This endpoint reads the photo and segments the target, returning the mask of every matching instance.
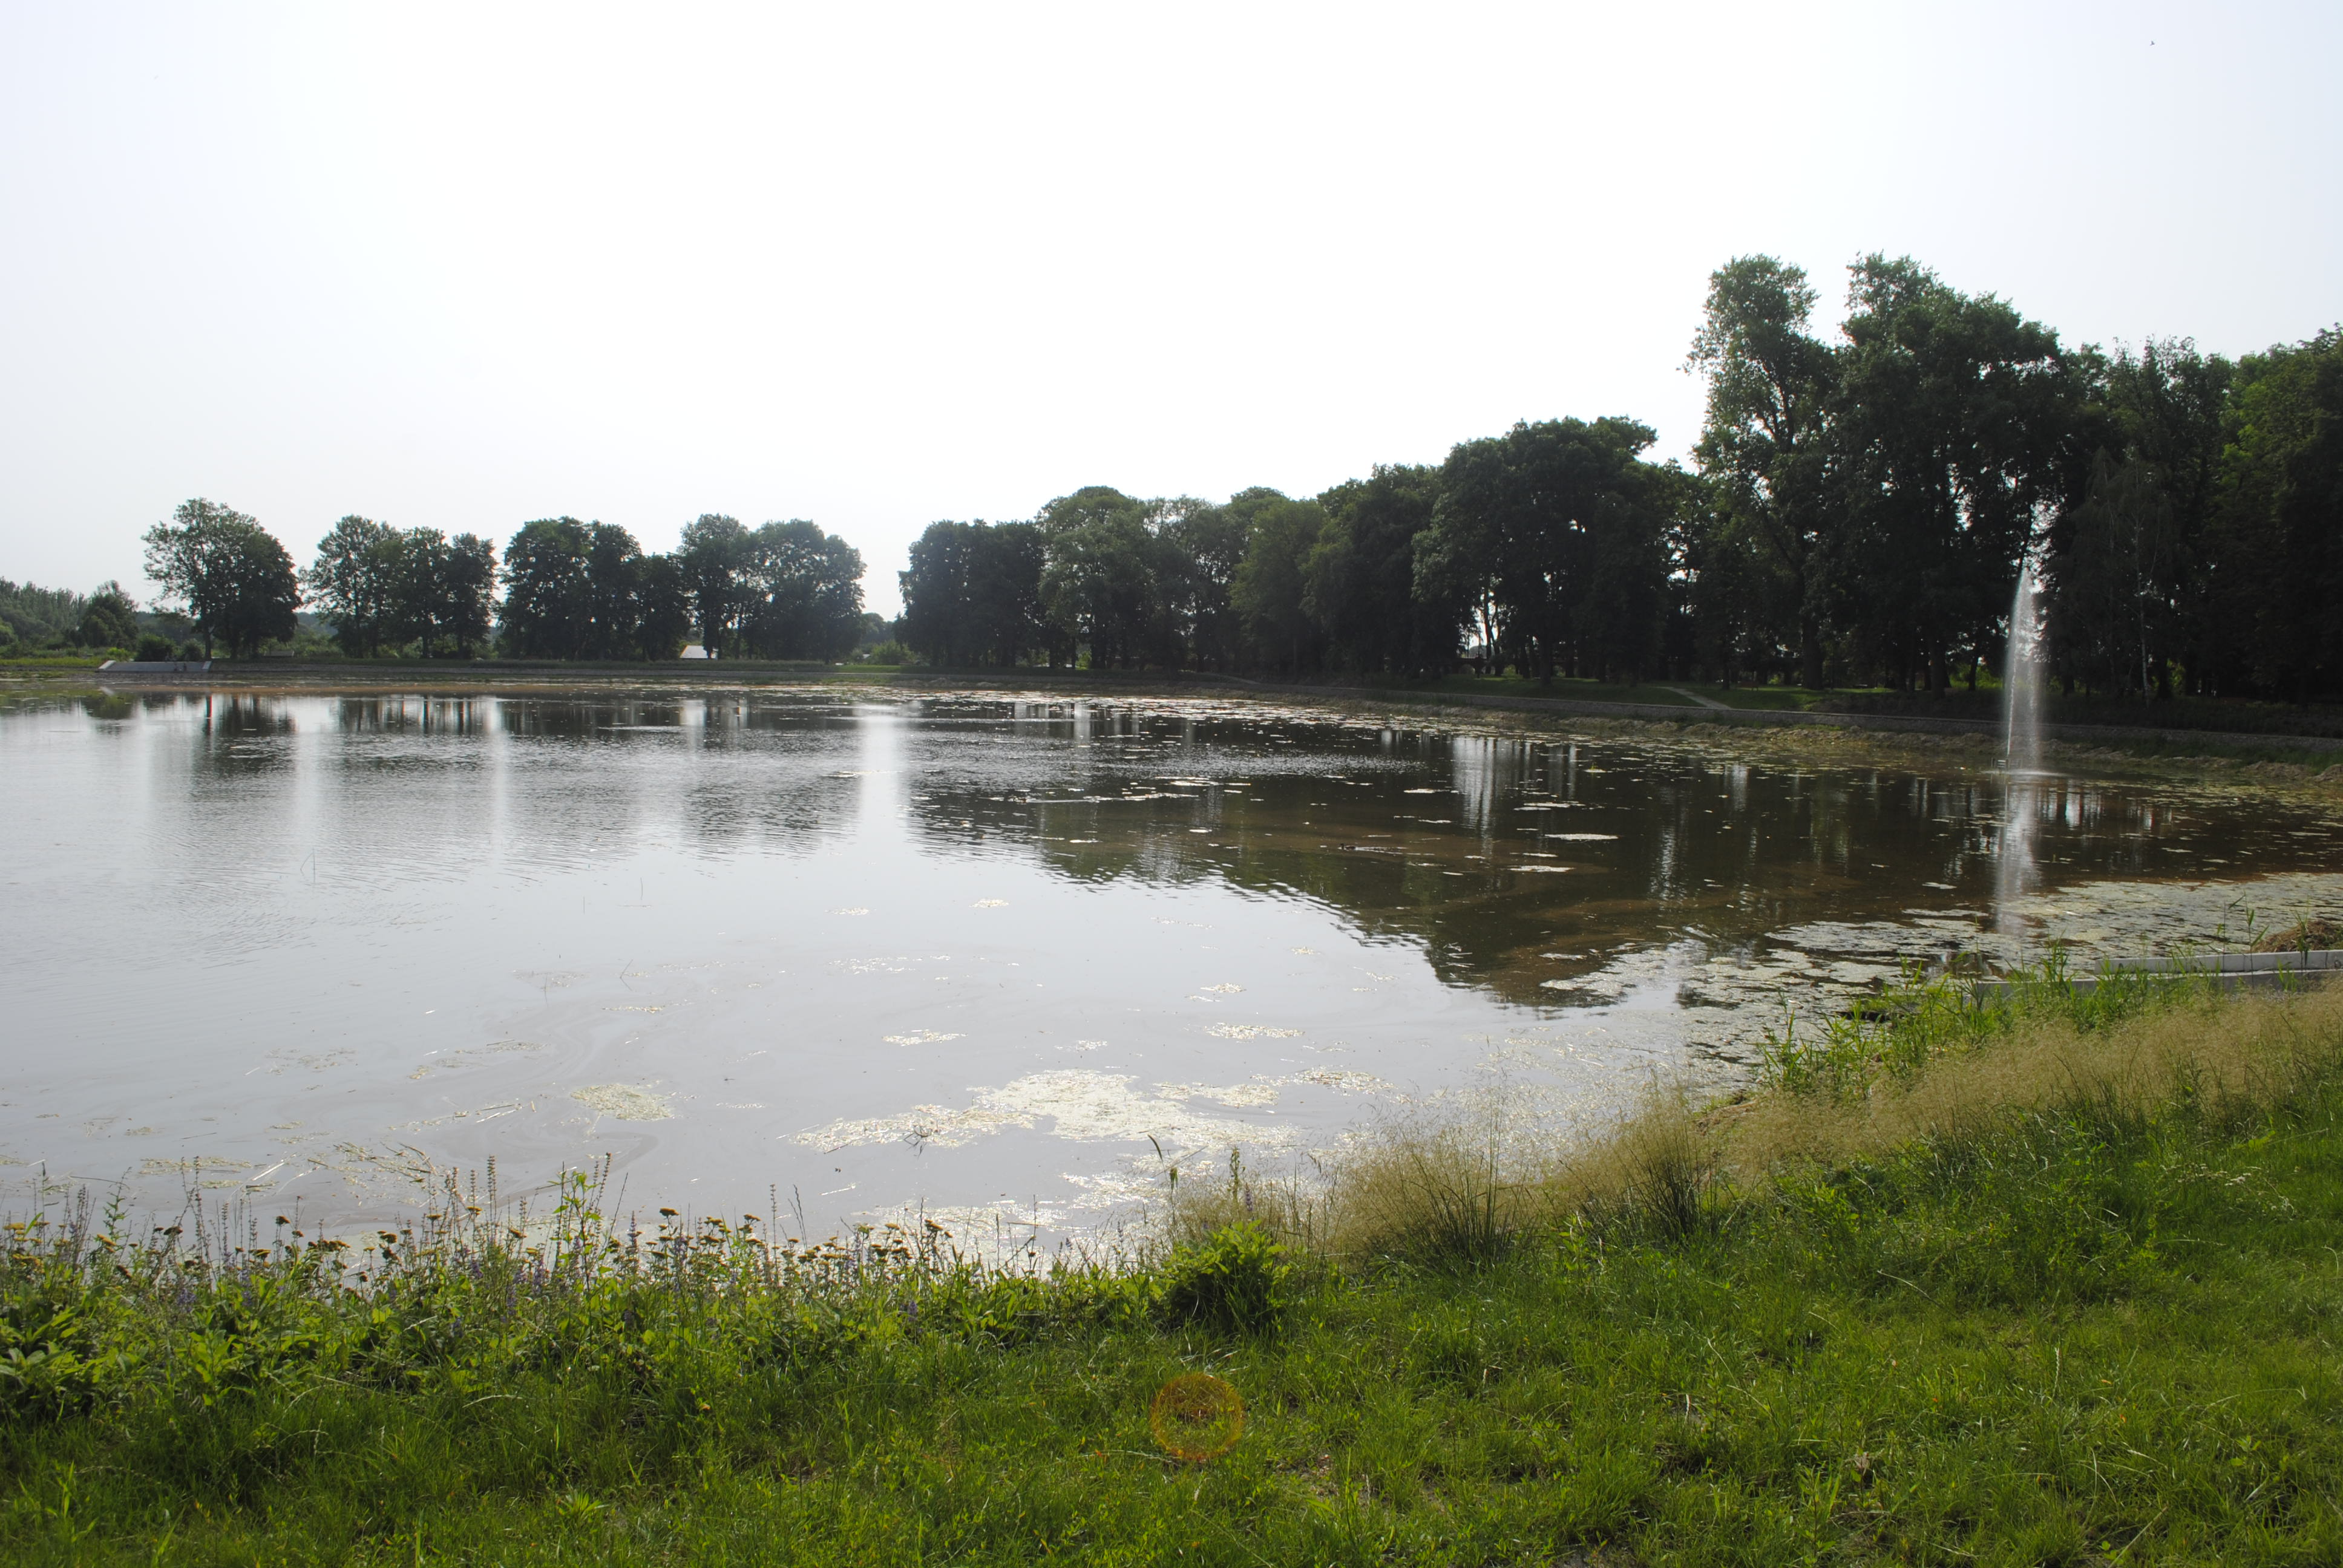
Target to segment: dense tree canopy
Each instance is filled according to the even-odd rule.
[[[910,551],[899,636],[936,664],[1075,663],[1099,667],[1429,674],[1458,665],[1627,681],[1669,677],[1939,689],[1999,663],[2019,567],[2030,558],[2051,593],[2054,663],[2067,682],[2115,694],[2338,695],[2343,680],[2343,340],[2335,332],[2232,364],[2175,340],[2114,354],[2071,347],[2004,299],[1961,292],[1912,259],[1868,256],[1850,267],[1846,315],[1834,336],[1815,329],[1817,292],[1801,269],[1753,255],[1715,270],[1688,363],[1705,381],[1706,412],[1690,470],[1647,460],[1653,431],[1630,417],[1549,419],[1457,444],[1439,467],[1383,467],[1308,498],[1252,487],[1216,506],[1087,486],[1047,503],[1031,523],[936,523]]]
[[[1430,550],[1492,608],[1495,650],[1515,665],[1549,678],[1559,672],[1637,679],[1656,671],[1668,574],[1666,549],[1678,488],[1639,456],[1655,438],[1650,428],[1624,418],[1603,418],[1590,424],[1574,419],[1517,425],[1508,435],[1460,444],[1443,467]]]
[[[2332,329],[2301,345],[2247,357],[2238,364],[2214,511],[2210,556],[2217,579],[2209,597],[2226,637],[2215,660],[2237,685],[2297,699],[2343,690],[2343,329]]]
[[[495,548],[488,539],[467,532],[449,540],[440,530],[423,528],[401,530],[356,515],[343,517],[320,541],[312,565],[302,578],[311,604],[334,628],[335,640],[347,652],[363,658],[410,644],[427,658],[446,649],[468,658],[488,637],[494,605]]]
[[[0,577],[0,648],[21,643],[34,647],[60,642],[76,634],[92,597],[69,589],[43,588],[30,583],[19,584]]]
[[[1857,660],[1902,685],[1944,686],[1956,656],[1982,657],[1997,644],[2020,559],[2049,521],[2075,499],[2090,454],[2078,447],[2089,381],[2060,349],[2056,335],[1995,298],[1964,297],[1912,262],[1872,256],[1855,266],[1834,417],[1839,617]]]
[[[590,540],[587,524],[567,517],[533,521],[523,526],[507,545],[504,573],[505,596],[500,612],[504,650],[511,656],[565,658],[583,658],[592,639],[591,619],[594,597],[588,581]]]
[[[704,514],[685,527],[675,555],[646,555],[631,534],[617,526],[563,518],[528,523],[512,538],[506,554],[502,638],[505,652],[520,657],[608,659],[675,658],[696,629],[703,646],[715,655],[829,661],[849,653],[862,637],[861,558],[842,540],[808,521],[772,522],[751,531],[726,515]]]
[[[810,521],[769,522],[754,532],[743,580],[747,593],[743,635],[751,651],[762,658],[833,661],[852,649],[861,634],[863,563],[860,552]]]
[[[1294,500],[1273,489],[1255,487],[1232,497],[1226,509],[1241,520],[1247,536],[1246,547],[1231,578],[1231,608],[1245,636],[1248,663],[1292,676],[1322,664],[1321,633],[1307,603],[1309,558],[1328,520],[1325,509],[1313,500]]]
[[[967,523],[942,521],[932,524],[910,548],[909,565],[900,577],[904,606],[898,634],[907,646],[923,650],[939,664],[1006,666],[1023,662],[1048,644],[1040,590],[1044,555],[1041,531],[1031,523],[989,524],[980,520]]]
[[[1409,676],[1443,671],[1454,663],[1460,614],[1454,602],[1416,591],[1415,541],[1432,527],[1441,494],[1438,472],[1423,467],[1378,466],[1368,478],[1339,484],[1318,498],[1326,515],[1302,566],[1302,610],[1322,631],[1329,658],[1340,668],[1362,671],[1389,670]]]

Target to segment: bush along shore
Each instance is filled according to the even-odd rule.
[[[528,1225],[461,1186],[361,1253],[267,1215],[233,1236],[196,1217],[141,1238],[85,1200],[11,1225],[0,1270],[0,1550],[12,1563],[2332,1563],[2343,1556],[2343,992],[2239,999],[2148,978],[2075,996],[2046,975],[1990,1012],[1917,980],[1857,1016],[1772,1040],[1763,1083],[1725,1106],[1657,1093],[1601,1136],[1558,1150],[1493,1120],[1386,1130],[1313,1183],[1186,1175],[1160,1241],[1118,1260],[968,1261],[939,1230],[885,1227],[809,1247],[749,1219],[638,1230],[605,1219],[589,1176]]]

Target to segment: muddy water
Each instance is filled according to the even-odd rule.
[[[1795,769],[1689,745],[1384,728],[1256,703],[1030,701],[712,691],[703,697],[483,696],[469,699],[171,694],[0,714],[0,942],[9,1001],[0,1033],[0,1157],[168,1204],[186,1180],[326,1217],[380,1212],[418,1161],[499,1169],[508,1192],[608,1152],[632,1203],[784,1215],[814,1231],[915,1203],[974,1225],[1081,1224],[1160,1188],[1168,1164],[1286,1157],[1495,1077],[1559,1117],[1597,1111],[1657,1072],[1732,1073],[1785,1008],[1825,1009],[1906,961],[1966,947],[2008,958],[2056,937],[2087,955],[2206,940],[2343,900],[2343,824],[2259,797],[2064,779]]]

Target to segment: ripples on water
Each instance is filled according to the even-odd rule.
[[[1697,745],[1385,728],[1268,705],[1169,700],[1098,703],[753,691],[687,698],[121,696],[0,715],[10,1009],[0,1076],[0,1155],[167,1201],[190,1161],[218,1188],[350,1216],[397,1200],[402,1162],[502,1163],[508,1189],[608,1150],[636,1202],[761,1214],[773,1190],[815,1230],[912,1201],[970,1221],[1081,1222],[1159,1186],[1165,1162],[1293,1153],[1381,1114],[1502,1079],[1513,1101],[1563,1119],[1607,1105],[1654,1071],[1732,1072],[1785,1005],[1825,1009],[1905,961],[1966,946],[2006,957],[2053,936],[2092,950],[2134,950],[2343,892],[2343,837],[2329,819],[2265,799],[2036,777],[2012,792],[1992,773],[1784,769]]]

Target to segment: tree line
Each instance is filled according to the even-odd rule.
[[[1686,366],[1706,382],[1705,418],[1691,467],[1650,461],[1653,430],[1631,418],[1554,419],[1457,444],[1439,466],[1387,466],[1306,499],[1253,488],[1218,505],[1088,487],[1050,502],[1031,522],[938,521],[910,548],[898,636],[926,660],[950,666],[1088,662],[1094,667],[1421,675],[1473,667],[1631,682],[1659,677],[1940,691],[2000,664],[2017,571],[2031,559],[2049,589],[2054,673],[2095,692],[2308,697],[2343,693],[2343,340],[2337,331],[2233,361],[2172,339],[2114,352],[2072,347],[1996,296],[1963,294],[1913,260],[1871,256],[1850,266],[1846,314],[1832,339],[1813,326],[1816,293],[1801,269],[1763,256],[1737,258],[1715,271]]]
[[[358,515],[345,516],[319,540],[312,565],[299,571],[286,548],[248,515],[198,498],[146,534],[146,570],[192,627],[206,658],[222,642],[231,658],[256,653],[263,644],[293,640],[302,603],[313,607],[343,652],[369,658],[388,651],[468,658],[490,649],[508,658],[673,659],[696,633],[711,653],[832,661],[854,648],[865,632],[860,553],[809,521],[773,522],[751,530],[728,516],[704,515],[687,527],[678,552],[648,555],[627,528],[566,517],[527,522],[507,542],[500,565],[494,542],[476,534],[392,526]],[[126,613],[134,607],[109,584]]]
[[[1754,255],[1715,271],[1685,366],[1705,383],[1705,417],[1690,465],[1650,460],[1653,429],[1627,417],[1547,419],[1457,444],[1438,465],[1387,465],[1309,498],[1250,488],[1217,503],[1086,487],[1050,501],[1030,521],[937,521],[910,547],[895,637],[929,663],[1423,676],[1472,668],[1633,683],[1655,678],[1940,691],[2000,665],[2016,576],[2030,560],[2046,588],[2055,674],[2096,693],[2314,698],[2343,692],[2343,328],[2232,360],[2172,338],[2114,351],[2071,346],[1997,296],[1964,294],[1911,259],[1869,256],[1849,267],[1844,318],[1827,336],[1813,321],[1818,293],[1797,267]],[[624,528],[564,517],[525,523],[506,544],[346,516],[324,537],[307,571],[248,515],[198,498],[146,534],[146,569],[207,653],[292,639],[305,598],[346,652],[590,659],[671,658],[690,639],[720,655],[835,660],[868,637],[859,552],[813,524],[698,517],[670,554],[648,554]],[[15,638],[120,646],[145,625],[116,584],[87,598],[0,583],[0,620]]]
[[[177,645],[143,627],[135,600],[115,581],[107,581],[87,596],[69,589],[48,589],[0,578],[0,655],[73,648],[130,650],[146,638],[159,643],[167,658]]]

